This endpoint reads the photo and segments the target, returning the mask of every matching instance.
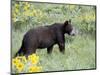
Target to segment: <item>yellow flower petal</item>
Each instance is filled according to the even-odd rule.
[[[29,56],[28,57],[28,61],[29,61],[33,64],[37,64],[39,60],[39,56],[35,55],[37,54],[33,54]]]
[[[15,58],[16,59],[12,59],[12,64],[15,65],[21,62],[19,59]]]
[[[24,64],[22,63],[20,63],[16,65],[16,67],[19,72],[23,71],[24,67]]]

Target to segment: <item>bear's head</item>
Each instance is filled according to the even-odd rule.
[[[69,35],[73,35],[74,36],[75,35],[73,25],[71,24],[71,20],[67,21],[65,21],[64,24],[64,33],[67,33]]]

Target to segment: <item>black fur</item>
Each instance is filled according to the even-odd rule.
[[[36,49],[38,48],[42,49],[40,48],[47,48],[47,53],[50,54],[51,54],[53,47],[55,44],[58,44],[60,52],[64,53],[65,51],[65,39],[64,34],[66,33],[70,35],[71,35],[71,33],[73,29],[72,24],[71,26],[71,21],[66,21],[63,23],[55,23],[51,25],[47,26],[40,27],[33,29],[29,30],[24,36],[22,43],[22,45],[18,52],[17,51],[16,56],[19,55],[23,54],[23,55],[27,56],[33,53],[36,53]]]

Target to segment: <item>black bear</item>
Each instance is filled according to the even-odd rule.
[[[71,20],[67,21],[63,22],[65,23],[55,23],[51,25],[47,26],[39,27],[34,29],[30,29],[24,36],[24,38],[23,38],[21,47],[18,52],[17,52],[15,56],[23,54],[23,55],[27,56],[33,53],[36,53],[36,49],[41,48],[39,49],[43,48],[47,48],[47,52],[49,55],[52,51],[54,45],[57,44],[58,44],[60,52],[64,53],[65,49],[65,39],[64,34],[67,33],[69,35],[74,35],[74,33],[72,33],[73,27],[71,24]]]

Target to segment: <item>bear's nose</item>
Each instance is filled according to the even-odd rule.
[[[72,36],[75,36],[75,31],[73,31],[69,34]]]

